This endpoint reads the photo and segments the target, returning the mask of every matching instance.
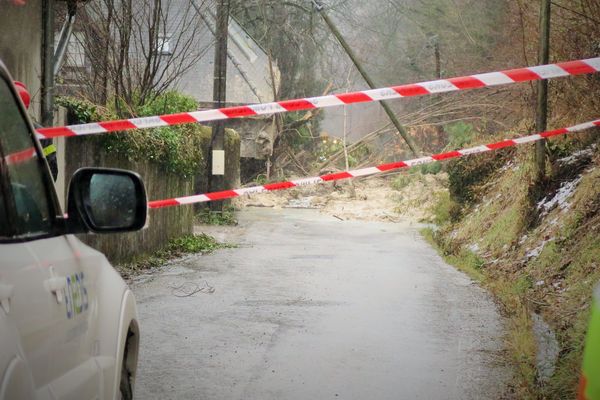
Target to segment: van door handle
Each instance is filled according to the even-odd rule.
[[[53,277],[46,280],[45,282],[47,289],[55,295],[56,299],[59,304],[63,302],[64,298],[64,292],[67,286],[67,282],[65,277]]]
[[[14,286],[0,283],[0,307],[6,312],[4,313],[9,313],[10,309],[10,301],[13,295],[14,291]]]

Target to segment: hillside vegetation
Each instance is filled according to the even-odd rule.
[[[531,186],[534,182],[530,152],[526,149],[511,151],[496,157],[483,156],[450,164],[450,194],[440,198],[435,210],[440,229],[427,232],[448,260],[488,287],[498,296],[509,321],[507,347],[517,372],[513,389],[518,398],[574,398],[581,364],[581,358],[593,289],[600,280],[600,139],[597,134],[588,134],[576,141],[578,147],[571,148],[570,155],[555,160],[550,176],[538,198],[531,199]],[[533,334],[533,318],[537,313],[554,329],[559,348],[557,356],[540,362],[540,355],[546,351]],[[482,171],[481,164],[494,164],[500,168],[473,180],[473,175]],[[562,145],[575,146],[572,141],[562,140]]]

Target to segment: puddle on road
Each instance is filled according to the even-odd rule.
[[[560,349],[554,332],[539,314],[533,313],[531,315],[533,326],[533,330],[535,337],[537,347],[536,366],[539,382],[548,382],[555,370],[555,365]]]

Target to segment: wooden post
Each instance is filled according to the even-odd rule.
[[[217,9],[215,43],[214,74],[213,96],[214,108],[220,108],[224,107],[226,100],[227,51],[229,18],[230,4],[229,0],[219,0],[217,4]],[[225,148],[224,121],[218,121],[213,124],[209,154],[209,191],[219,191],[224,190],[225,178]],[[218,202],[211,202],[210,206],[213,211],[223,211],[223,202]]]
[[[439,40],[436,35],[436,37],[432,40],[434,40],[434,54],[435,60],[436,78],[438,79],[442,79],[441,64],[440,49],[439,44]]]
[[[439,42],[439,37],[440,36],[436,35],[431,38],[433,42],[435,63],[435,75],[437,79],[442,79],[441,58]],[[437,138],[435,139],[440,143],[444,143],[444,138],[445,134],[444,127],[439,123],[436,127]]]
[[[540,64],[548,64],[549,62],[551,4],[551,0],[541,0],[540,17],[540,32],[538,62]],[[536,121],[535,128],[537,132],[542,132],[547,130],[548,105],[548,80],[539,80],[537,83],[537,98]],[[536,142],[535,147],[535,176],[539,183],[545,176],[546,148],[546,140],[541,140]]]

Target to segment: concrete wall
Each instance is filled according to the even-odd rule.
[[[145,184],[149,200],[157,200],[194,194],[195,179],[191,177],[185,178],[178,175],[165,172],[164,167],[157,163],[146,161],[131,161],[121,156],[116,156],[108,153],[95,137],[74,137],[66,139],[66,176],[70,177],[79,167],[108,167],[132,170],[140,174]],[[101,251],[113,262],[118,263],[130,261],[140,255],[153,253],[162,248],[172,239],[193,232],[194,214],[194,206],[180,206],[149,211],[149,222],[147,228],[139,232],[104,235],[82,235],[81,240]],[[228,156],[225,167],[227,187],[238,187],[240,178],[239,159],[240,137],[233,131],[227,130],[225,145]],[[205,159],[208,152],[208,140],[204,147]],[[199,177],[203,181],[207,174],[200,172]],[[199,171],[206,171],[206,165],[201,165]]]
[[[4,0],[0,0],[0,56],[14,79],[24,82],[32,96],[31,115],[39,121],[41,94],[42,70],[42,0],[27,0],[26,6],[16,6]],[[108,154],[94,137],[61,139],[57,140],[59,163],[59,178],[57,184],[57,191],[62,202],[68,181],[76,169],[86,166],[116,167],[133,170],[139,173],[144,180],[150,200],[194,194],[194,178],[186,178],[166,173],[161,165],[145,161],[133,162],[121,157]],[[193,224],[193,207],[187,206],[150,211],[149,227],[143,231],[125,234],[101,235],[84,235],[82,239],[92,246],[103,252],[114,262],[125,262],[140,254],[153,252],[164,246],[172,238],[192,232]],[[228,131],[226,143],[226,180],[228,187],[238,187],[240,178],[239,164],[240,144],[239,135],[232,131]],[[58,124],[65,122],[65,115],[60,111],[56,119]],[[209,98],[212,98],[212,82],[211,85]],[[208,153],[207,145],[204,152]]]
[[[28,0],[25,6],[16,6],[6,1],[0,1],[0,57],[8,69],[14,80],[22,81],[28,88],[32,96],[31,109],[31,115],[39,119],[42,68],[41,64],[42,28],[42,0]]]
[[[155,251],[166,245],[170,239],[192,232],[193,224],[193,207],[175,207],[156,210],[149,212],[149,223],[147,228],[139,232],[103,235],[82,235],[81,239],[88,244],[102,252],[113,262],[125,262],[130,261],[137,256]],[[156,164],[149,162],[132,162],[123,157],[108,154],[95,138],[69,138],[66,144],[66,176],[71,176],[78,168],[86,166],[97,166],[127,169],[135,171],[141,175],[144,181],[148,195],[153,200],[178,196],[192,192],[193,180],[167,174]]]

